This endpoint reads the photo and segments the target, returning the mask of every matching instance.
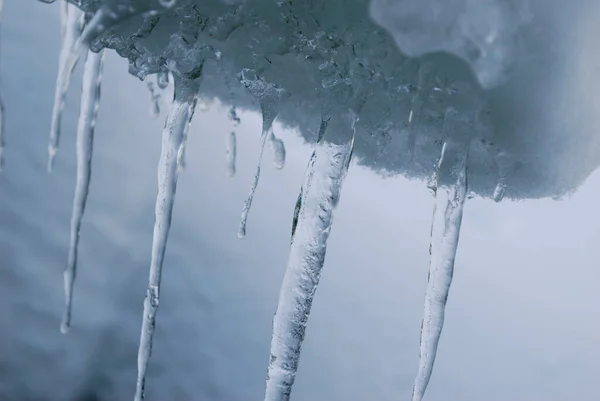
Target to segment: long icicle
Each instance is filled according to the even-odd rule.
[[[329,129],[335,128],[336,134],[344,133],[344,141],[340,144],[329,143],[326,136],[317,145],[308,165],[300,196],[297,223],[294,230],[287,268],[282,284],[277,309],[274,317],[270,359],[266,382],[265,401],[289,401],[296,374],[307,322],[324,263],[328,238],[333,222],[333,213],[338,203],[351,156],[354,142],[354,126],[357,118],[354,113],[344,111],[331,119]]]
[[[430,265],[420,337],[420,357],[417,374],[413,388],[412,401],[420,401],[423,397],[432,373],[438,345],[442,330],[444,321],[445,308],[453,275],[455,257],[458,245],[464,204],[467,193],[467,178],[468,144],[454,142],[450,140],[446,140],[443,146],[437,172],[437,182],[435,194],[435,201],[431,231],[430,254]]]
[[[77,7],[69,3],[61,7],[61,25],[62,41],[59,59],[59,70],[56,83],[53,108],[51,120],[49,148],[48,171],[52,171],[54,161],[59,145],[62,113],[64,106],[66,95],[70,82],[73,71],[79,58],[79,53],[73,56],[69,59],[72,49],[76,42],[82,31],[83,19],[83,14]]]
[[[66,333],[70,330],[74,282],[76,278],[78,247],[81,223],[85,209],[91,177],[91,167],[93,148],[93,139],[101,92],[101,80],[104,56],[104,50],[98,53],[88,51],[84,66],[83,81],[80,110],[77,132],[77,174],[70,229],[70,244],[67,265],[64,272],[65,304],[61,325],[61,332]]]
[[[155,210],[155,220],[148,288],[144,303],[143,319],[138,354],[138,371],[135,396],[134,401],[140,401],[144,399],[144,393],[146,373],[151,353],[156,314],[158,309],[162,268],[166,247],[175,197],[178,171],[178,157],[181,147],[185,130],[192,112],[192,107],[197,97],[197,89],[194,82],[175,80],[174,100],[166,120],[162,136],[162,148],[158,168],[158,191]]]

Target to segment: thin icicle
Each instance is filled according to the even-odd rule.
[[[274,153],[274,166],[278,169],[283,169],[285,164],[285,160],[286,154],[285,146],[283,140],[276,137],[271,130],[271,134],[269,138],[269,142],[272,149]]]
[[[63,6],[61,16],[61,23],[62,41],[59,59],[59,69],[55,89],[54,101],[51,120],[49,149],[48,170],[51,173],[56,153],[57,153],[60,139],[61,119],[66,95],[71,79],[72,73],[79,58],[79,53],[75,55],[71,54],[72,49],[81,33],[83,25],[83,13],[74,5],[69,3]]]
[[[236,160],[237,146],[236,135],[235,131],[231,131],[227,137],[226,147],[227,165],[227,172],[230,177],[234,176],[236,172]]]
[[[272,124],[278,114],[282,101],[289,96],[288,92],[277,86],[269,83],[257,76],[255,70],[244,69],[239,76],[240,80],[248,90],[259,103],[261,108],[262,116],[262,130],[260,142],[260,150],[256,170],[248,196],[243,207],[238,234],[239,239],[246,237],[246,227],[248,215],[250,210],[255,192],[259,182],[262,159],[266,142],[272,133]]]
[[[197,107],[198,101],[197,97],[195,97],[190,107],[191,110],[189,116],[187,124],[186,124],[181,145],[178,154],[178,171],[184,170],[186,166],[186,147],[188,135],[191,124],[195,111]]]
[[[328,238],[333,222],[333,213],[338,203],[351,156],[354,142],[354,127],[356,120],[355,113],[344,112],[331,119],[330,128],[334,127],[337,135],[344,133],[344,143],[334,144],[327,141],[327,135],[317,145],[306,170],[298,206],[298,213],[286,271],[281,288],[277,310],[274,317],[270,359],[266,382],[265,401],[289,401],[296,374],[307,322],[324,263]]]
[[[226,149],[227,171],[229,177],[233,177],[236,172],[236,164],[237,148],[236,133],[235,128],[239,125],[241,121],[239,117],[237,116],[236,107],[232,106],[229,110],[228,115],[229,119],[233,122],[233,127],[227,136],[226,143]],[[233,95],[230,89],[230,97],[233,104]],[[229,88],[228,82],[226,79],[226,83]]]
[[[112,2],[103,5],[98,9],[90,20],[86,22],[82,30],[78,31],[78,35],[63,42],[60,59],[60,65],[52,120],[48,168],[51,172],[53,160],[58,148],[60,125],[60,114],[62,110],[64,98],[72,72],[75,67],[80,56],[86,52],[94,39],[109,29],[133,16],[140,14],[155,14],[170,8],[175,4],[177,0],[159,0],[157,5],[151,2],[140,7],[110,6]],[[73,11],[80,12],[75,6],[70,5],[68,17],[71,21]]]
[[[432,373],[438,345],[444,321],[444,313],[453,275],[455,257],[458,244],[464,204],[467,194],[467,175],[468,145],[447,140],[443,146],[438,168],[434,210],[431,231],[430,254],[430,266],[425,299],[424,313],[421,327],[420,346],[420,357],[417,376],[413,388],[412,401],[420,401],[423,397]]]
[[[144,304],[143,320],[138,353],[138,373],[134,401],[140,401],[144,399],[144,392],[146,373],[151,353],[156,314],[158,310],[162,269],[175,197],[178,171],[178,156],[180,152],[185,130],[189,123],[193,105],[197,96],[197,88],[193,82],[176,80],[174,98],[173,103],[166,120],[162,136],[162,147],[158,170],[158,191],[155,210],[155,220],[148,288]]]
[[[154,83],[149,81],[147,84],[149,90],[151,95],[151,99],[150,114],[151,117],[158,117],[160,114],[160,103],[161,95],[159,91],[155,89],[154,84]]]
[[[79,237],[82,218],[84,213],[89,189],[91,174],[91,165],[93,149],[93,139],[101,92],[101,79],[104,55],[104,50],[98,53],[88,52],[84,67],[83,82],[81,97],[80,113],[77,130],[77,174],[70,229],[70,242],[68,262],[64,272],[65,304],[61,325],[61,332],[66,333],[70,330],[74,283],[76,276]]]

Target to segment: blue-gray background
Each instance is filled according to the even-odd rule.
[[[0,92],[6,107],[6,167],[0,178],[0,400],[97,401],[132,399],[135,378],[137,343],[150,254],[162,118],[148,118],[149,94],[145,85],[126,73],[126,63],[111,52],[107,57],[96,138],[91,193],[83,225],[73,331],[66,337],[58,332],[62,301],[62,270],[66,262],[70,213],[74,184],[74,146],[80,73],[74,77],[65,113],[62,143],[54,175],[46,174],[47,140],[60,37],[57,5],[47,6],[32,0],[7,0],[2,21]],[[426,398],[430,401],[597,401],[600,397],[600,270],[598,266],[600,173],[594,173],[574,196],[562,202],[548,200],[500,204],[474,199],[467,203],[446,323],[434,375]],[[243,123],[238,130],[238,175],[226,178],[225,136],[231,126],[224,111],[216,105],[209,111],[197,111],[190,134],[187,170],[181,173],[163,280],[163,290],[148,384],[148,400],[249,401],[262,398],[270,338],[270,326],[287,257],[292,212],[310,150],[293,132],[275,128],[288,147],[288,163],[282,172],[270,167],[269,152],[249,222],[248,237],[241,242],[236,236],[240,211],[250,183],[258,151],[259,115],[241,112]],[[385,401],[409,399],[417,362],[420,319],[428,265],[428,239],[432,199],[424,184],[402,178],[385,179],[352,165],[331,237],[326,266],[311,317],[293,401]]]

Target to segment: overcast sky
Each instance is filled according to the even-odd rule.
[[[0,400],[91,400],[94,393],[99,401],[130,399],[135,386],[136,354],[152,236],[156,172],[164,110],[159,120],[148,117],[150,95],[144,84],[127,74],[127,65],[112,52],[107,56],[96,139],[91,194],[83,225],[72,334],[65,337],[58,332],[62,301],[62,270],[66,262],[70,213],[74,182],[74,136],[81,76],[76,74],[68,99],[61,146],[54,175],[46,175],[47,140],[59,44],[58,8],[31,0],[7,1],[2,19],[0,90],[6,109],[6,166],[0,178]],[[427,401],[594,401],[600,398],[600,322],[596,308],[600,303],[600,271],[598,267],[600,174],[596,171],[572,198],[559,202],[548,200],[501,204],[475,199],[467,201],[455,272],[438,359],[426,397]],[[286,142],[288,161],[282,172],[271,167],[269,150],[248,225],[248,237],[241,241],[236,236],[239,218],[258,155],[260,116],[241,112],[242,124],[238,129],[237,176],[226,177],[225,140],[231,126],[223,109],[216,106],[196,113],[189,140],[188,169],[181,174],[163,278],[164,287],[148,384],[148,400],[260,401],[269,353],[271,320],[286,263],[293,209],[310,151],[295,133],[276,126],[276,133]],[[423,183],[402,178],[385,179],[352,164],[335,219],[322,280],[314,304],[292,400],[297,401],[381,401],[409,399],[417,365],[419,330],[428,265],[428,240],[433,199]]]

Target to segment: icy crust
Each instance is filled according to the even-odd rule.
[[[513,1],[509,0],[397,1],[384,0],[264,1],[178,0],[173,7],[150,13],[136,13],[93,40],[92,49],[111,48],[130,60],[130,72],[143,80],[147,75],[166,71],[189,77],[203,65],[202,97],[215,97],[239,107],[258,109],[258,104],[239,83],[238,76],[243,69],[253,69],[259,77],[288,91],[292,95],[280,108],[279,122],[296,127],[308,141],[314,142],[323,107],[342,101],[345,87],[352,87],[357,99],[353,104],[359,114],[354,154],[360,163],[386,175],[402,174],[410,178],[429,179],[433,173],[445,138],[470,135],[469,192],[491,198],[501,182],[503,195],[512,199],[558,197],[574,190],[599,164],[600,144],[588,122],[594,110],[567,104],[573,87],[581,87],[571,61],[573,50],[563,38],[592,11],[598,13],[588,0],[575,0],[567,7],[557,0]],[[84,1],[83,8],[90,13],[101,6],[129,6],[144,11],[159,0]],[[419,57],[409,58],[398,49],[397,44],[409,55]],[[402,29],[409,17],[411,29]]]

